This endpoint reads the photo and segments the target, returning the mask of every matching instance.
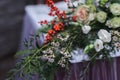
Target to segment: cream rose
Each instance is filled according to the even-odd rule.
[[[97,17],[97,21],[101,22],[99,23],[104,23],[107,17],[107,13],[103,12],[104,11],[99,11],[96,16]]]
[[[95,39],[97,40],[94,42],[94,47],[97,52],[98,52],[104,48],[103,43],[103,41],[99,39]]]
[[[99,39],[100,39],[104,42],[110,42],[111,40],[111,34],[107,31],[103,29],[99,29],[101,30],[98,32],[98,35]]]
[[[74,15],[77,16],[77,21],[83,24],[89,24],[89,22],[95,19],[96,14],[95,13],[96,9],[94,5],[82,5],[78,6],[76,10]]]
[[[110,28],[119,28],[120,26],[120,17],[115,17],[109,20],[107,20],[106,25],[107,26]]]
[[[113,15],[120,15],[120,4],[116,3],[113,3],[115,4],[110,5],[110,10]]]
[[[81,5],[83,6],[78,6],[77,10],[76,10],[75,14],[77,17],[78,21],[83,21],[87,20],[88,16],[89,7],[86,5]]]

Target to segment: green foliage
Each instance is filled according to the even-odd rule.
[[[100,0],[100,6],[104,6],[106,3],[107,2],[109,1],[107,0]]]
[[[120,3],[120,0],[108,0],[112,3]]]

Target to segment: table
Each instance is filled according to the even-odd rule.
[[[120,56],[120,51],[115,54],[117,55],[110,54],[113,55],[111,56],[116,58],[113,58],[113,59],[113,63],[110,63],[106,60],[98,60],[96,64],[94,66],[90,66],[88,72],[89,73],[85,76],[85,80],[120,80],[120,68],[119,68],[120,66],[119,61],[120,63],[120,58],[117,56]],[[47,15],[49,11],[49,9],[46,5],[40,4],[38,5],[32,5],[26,6],[25,11],[26,11],[26,15],[25,15],[23,28],[24,30],[23,29],[22,39],[21,41],[25,39],[23,38],[29,38],[29,34],[35,34],[38,29],[41,28],[40,24],[37,23],[41,20],[47,19],[49,21],[53,19],[54,18]],[[70,67],[72,72],[70,80],[77,80],[77,79],[82,72],[81,70],[85,67],[87,62],[84,63],[79,61],[79,58],[78,60],[74,60],[72,65]],[[65,75],[64,70],[61,70],[55,74],[55,80],[63,80],[64,76]],[[58,3],[57,2],[57,6],[61,9],[65,9],[63,10],[67,9],[67,5],[62,2]],[[79,62],[80,63],[75,63],[75,62]],[[36,78],[36,80],[40,80],[38,79]],[[61,5],[62,3],[62,7]],[[64,4],[64,8],[63,6]]]

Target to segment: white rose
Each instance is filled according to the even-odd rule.
[[[91,30],[91,27],[87,25],[84,25],[82,28],[83,33],[86,34]]]
[[[103,29],[101,29],[98,33],[98,35],[99,39],[100,39],[104,42],[110,42],[111,40],[111,34],[107,31]]]
[[[96,41],[94,43],[95,50],[98,52],[104,48],[103,43],[103,41],[99,39],[96,39]]]

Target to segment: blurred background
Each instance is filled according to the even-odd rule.
[[[24,28],[23,27],[24,17],[26,12],[25,11],[25,7],[28,5],[32,5],[45,4],[45,1],[47,0],[0,0],[0,80],[5,80],[5,78],[7,71],[13,67],[15,63],[14,55],[18,50],[20,46],[21,38],[22,33]],[[56,2],[61,0],[54,0]]]
[[[5,80],[5,77],[6,73],[10,68],[14,66],[15,59],[13,58],[15,57],[13,57],[17,50],[18,50],[21,38],[21,36],[23,25],[22,27],[23,23],[23,20],[25,12],[25,6],[30,5],[35,5],[41,2],[42,3],[40,0],[39,1],[37,0],[0,0],[0,80]]]

